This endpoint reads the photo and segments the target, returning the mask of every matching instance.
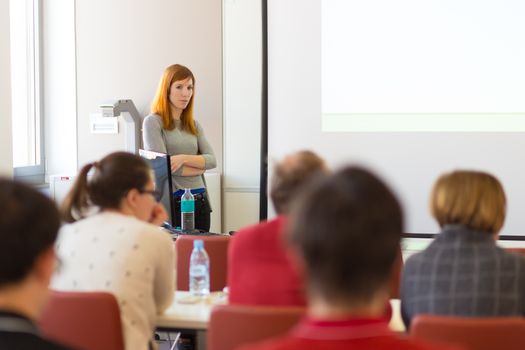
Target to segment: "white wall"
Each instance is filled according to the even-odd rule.
[[[244,226],[255,223],[259,220],[259,191],[261,111],[261,1],[257,0],[225,0],[223,6],[223,21],[224,31],[223,35],[224,103],[224,174],[223,227],[225,232],[236,230]]]
[[[163,70],[169,65],[176,63],[187,65],[193,72],[196,78],[195,103],[195,117],[202,125],[217,157],[218,171],[221,171],[222,159],[222,69],[221,2],[212,0],[198,1],[168,0],[76,0],[76,37],[78,116],[78,166],[101,157],[110,152],[124,147],[123,133],[116,135],[90,134],[89,129],[89,113],[99,112],[98,105],[109,99],[132,99],[142,115],[147,115]]]
[[[55,0],[43,2],[43,41],[44,103],[47,163],[47,175],[76,172],[77,168],[114,150],[123,149],[124,135],[94,135],[89,133],[89,114],[98,111],[99,104],[109,99],[131,98],[143,116],[149,114],[149,107],[164,67],[174,63],[181,63],[190,67],[196,76],[196,92],[195,111],[217,155],[218,167],[216,171],[221,172],[223,163],[222,74],[222,42],[222,2],[209,0],[196,2],[177,0],[130,1],[120,0],[105,1],[101,0]],[[260,63],[260,53],[248,60],[237,52],[236,61],[230,61],[237,92],[242,92],[248,84],[251,98],[245,100],[241,95],[232,96],[238,108],[233,108],[232,119],[226,125],[235,125],[236,129],[227,139],[235,140],[226,146],[234,161],[229,163],[227,180],[225,187],[247,198],[248,206],[234,198],[225,201],[232,203],[234,209],[224,215],[234,221],[232,230],[258,219],[259,107],[260,77],[257,73]],[[0,131],[0,171],[12,174],[10,107],[9,80],[2,79]],[[251,0],[249,6],[252,12],[243,20],[241,12],[236,12],[238,26],[250,25],[256,33],[244,37],[242,43],[237,43],[236,49],[242,51],[247,43],[252,52],[260,42],[260,14],[252,23],[254,9],[260,12],[260,2]],[[3,76],[9,75],[9,55],[2,54],[9,51],[8,10],[9,0],[0,0],[2,21],[0,67]],[[239,206],[248,211],[248,215],[237,215]]]
[[[196,117],[203,125],[217,155],[218,171],[222,170],[224,152],[224,170],[223,231],[235,230],[258,220],[259,181],[261,64],[260,41],[261,29],[260,4],[258,0],[240,1],[236,0],[187,2],[178,0],[131,1],[117,0],[108,1],[98,0],[55,0],[44,3],[44,99],[48,174],[76,172],[77,167],[124,146],[123,135],[94,135],[89,133],[89,113],[98,112],[98,104],[108,99],[132,98],[142,115],[146,115],[163,69],[171,63],[187,64],[196,74]],[[2,146],[0,164],[2,170],[12,173],[10,118],[5,117],[11,100],[2,92],[0,128]],[[6,18],[0,22],[8,26],[8,0],[1,0],[1,15]],[[9,41],[8,30],[2,30],[2,52],[8,52]],[[9,55],[0,55],[0,70],[8,72]],[[224,65],[222,65],[222,42],[224,38]],[[1,84],[8,84],[1,91],[7,91],[9,81],[4,79]],[[222,107],[223,88],[225,96],[224,111]],[[224,11],[224,37],[221,22]],[[222,80],[223,68],[225,77],[224,86]]]
[[[77,169],[77,137],[75,62],[75,2],[70,0],[42,1],[43,7],[42,25],[43,33],[42,47],[43,63],[43,94],[46,164],[46,177],[55,174],[74,174]]]
[[[0,176],[12,176],[13,172],[12,154],[11,121],[11,98],[10,75],[10,39],[9,0],[0,0]]]

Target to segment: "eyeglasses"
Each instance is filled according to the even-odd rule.
[[[156,201],[160,201],[161,197],[162,197],[162,193],[160,191],[154,190],[137,190],[142,194],[149,194],[153,196]]]

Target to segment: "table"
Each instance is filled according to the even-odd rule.
[[[214,305],[227,304],[227,298],[225,294],[221,292],[212,292],[209,297],[203,300],[199,300],[191,297],[188,291],[176,291],[175,298],[171,306],[162,314],[158,316],[156,324],[158,328],[177,330],[181,329],[200,330],[206,330],[208,326],[211,311]],[[400,299],[392,299],[390,301],[392,308],[392,317],[389,326],[394,332],[404,332],[405,328],[400,315]]]
[[[209,297],[203,299],[192,297],[188,291],[176,291],[174,301],[166,311],[157,317],[156,325],[159,331],[186,331],[195,332],[196,335],[197,349],[205,349],[206,339],[206,331],[208,327],[211,311],[214,305],[227,304],[227,295],[222,292],[212,292]],[[401,333],[405,332],[405,327],[402,321],[400,310],[400,299],[392,299],[390,301],[392,308],[392,317],[389,324],[390,329],[395,332]]]
[[[210,296],[203,299],[192,297],[188,291],[177,291],[173,302],[167,310],[162,314],[158,316],[156,324],[158,328],[167,329],[172,329],[176,330],[180,329],[203,330],[207,329],[211,311],[214,305],[227,304],[227,296],[222,292],[216,292],[210,293]]]
[[[195,334],[196,349],[202,350],[206,349],[206,333],[208,326],[211,311],[214,305],[227,304],[227,295],[222,292],[211,292],[209,297],[201,298],[192,297],[188,291],[176,291],[174,301],[163,314],[157,316],[156,326],[158,331],[177,332],[183,332]]]

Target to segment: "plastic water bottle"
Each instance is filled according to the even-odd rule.
[[[195,228],[195,220],[194,216],[195,210],[195,204],[194,197],[189,189],[187,188],[181,198],[181,230],[184,232],[193,231]]]
[[[204,248],[203,240],[193,240],[193,248],[190,259],[189,276],[189,286],[190,294],[194,296],[207,296],[210,292],[209,263],[209,257]]]

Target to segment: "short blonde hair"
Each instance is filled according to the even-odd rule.
[[[493,176],[487,173],[474,171],[455,171],[442,175],[437,181],[434,186],[431,197],[431,208],[432,214],[441,226],[448,224],[462,224],[474,230],[487,232],[493,234],[499,232],[504,223],[506,212],[506,197],[501,183]]]

